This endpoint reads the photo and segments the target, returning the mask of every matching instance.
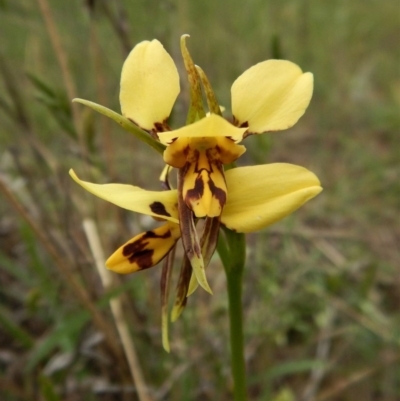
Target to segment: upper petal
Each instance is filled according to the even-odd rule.
[[[243,233],[256,231],[275,223],[293,212],[322,191],[318,178],[310,171],[302,167],[289,164],[278,163],[264,165],[236,168],[226,171],[225,175],[228,189],[228,198],[221,217],[221,222],[232,230]]]
[[[177,190],[163,191],[147,191],[135,186],[123,184],[96,184],[80,180],[72,169],[68,172],[74,180],[85,189],[93,194],[122,208],[147,215],[157,217],[176,223],[178,223],[177,198]]]
[[[257,64],[244,72],[233,84],[231,89],[232,103],[232,113],[240,125],[247,123],[249,132],[258,133],[283,130],[292,127],[304,113],[310,102],[313,90],[313,74],[304,72],[294,63],[283,60],[268,60]]]
[[[120,99],[122,114],[133,121],[142,128],[149,130],[153,128],[155,123],[162,123],[170,114],[175,101],[180,91],[178,71],[171,57],[158,40],[152,41],[144,41],[135,46],[128,56],[122,68],[120,94]]]
[[[230,137],[235,141],[240,141],[242,138],[246,128],[240,128],[236,127],[220,116],[215,114],[210,114],[210,115],[192,124],[187,125],[179,129],[167,132],[163,132],[158,134],[160,142],[167,145],[174,139],[177,138],[214,137]]]

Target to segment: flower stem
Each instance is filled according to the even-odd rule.
[[[246,377],[244,353],[243,319],[242,300],[242,282],[245,259],[245,236],[224,228],[225,239],[220,237],[218,244],[218,250],[226,272],[229,307],[230,335],[231,361],[232,374],[234,383],[234,401],[247,401],[246,384]]]
[[[234,383],[234,401],[243,401],[247,399],[246,392],[246,378],[244,354],[243,323],[242,300],[242,274],[228,274],[227,277],[229,304],[230,332],[231,360],[232,372]]]

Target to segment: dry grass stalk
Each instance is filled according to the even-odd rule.
[[[148,388],[145,382],[134,344],[131,337],[123,310],[122,297],[118,296],[110,300],[110,306],[112,313],[129,365],[131,373],[140,401],[153,401],[148,392]],[[98,272],[105,290],[111,289],[113,283],[113,276],[105,267],[105,260],[103,251],[95,222],[91,219],[87,218],[83,222],[83,226],[95,263]]]

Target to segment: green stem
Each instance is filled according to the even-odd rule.
[[[224,229],[225,237],[225,241],[220,234],[218,245],[218,251],[224,266],[227,278],[227,283],[229,307],[230,335],[231,361],[232,374],[234,383],[234,401],[247,401],[246,382],[246,375],[244,353],[243,318],[242,299],[242,282],[245,259],[245,236],[226,229]]]
[[[246,378],[244,352],[243,323],[242,298],[242,274],[228,274],[227,279],[229,306],[230,330],[231,362],[233,379],[234,381],[234,401],[244,401],[247,399],[246,390]]]

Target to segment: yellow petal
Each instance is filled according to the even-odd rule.
[[[225,176],[228,189],[228,198],[221,217],[221,222],[229,228],[236,231],[245,233],[259,230],[280,220],[293,212],[322,191],[318,178],[310,171],[302,167],[289,164],[277,163],[272,164],[231,169],[225,172]]]
[[[313,86],[313,74],[304,72],[294,63],[283,60],[269,60],[257,64],[244,72],[233,84],[231,89],[232,101],[232,112],[239,125],[248,126],[248,131],[254,133],[260,133],[268,131],[277,131],[287,129],[294,125],[303,114],[308,106],[312,96]]]
[[[230,137],[235,141],[240,141],[242,138],[246,128],[240,128],[236,127],[220,116],[211,113],[210,115],[194,123],[173,131],[159,133],[159,138],[160,142],[167,145],[175,138],[185,138],[208,137]]]
[[[165,149],[163,154],[163,158],[166,164],[173,167],[178,168],[182,168],[186,164],[187,160],[188,153],[190,146],[190,138],[178,138]],[[162,132],[157,135],[162,135]]]
[[[151,216],[158,217],[178,224],[177,197],[177,190],[163,191],[147,191],[134,186],[123,184],[96,184],[80,180],[72,169],[68,172],[74,180],[85,189],[98,197],[125,209]]]
[[[109,257],[106,263],[107,268],[117,273],[126,274],[149,268],[160,262],[170,251],[180,237],[179,225],[169,223],[152,230],[139,234],[123,245]]]
[[[135,46],[128,56],[123,66],[121,77],[120,99],[122,114],[133,121],[141,127],[147,130],[153,129],[155,123],[161,123],[167,119],[171,111],[180,90],[179,83],[179,76],[175,64],[170,56],[159,41],[154,40],[150,42],[146,41],[142,42]]]

